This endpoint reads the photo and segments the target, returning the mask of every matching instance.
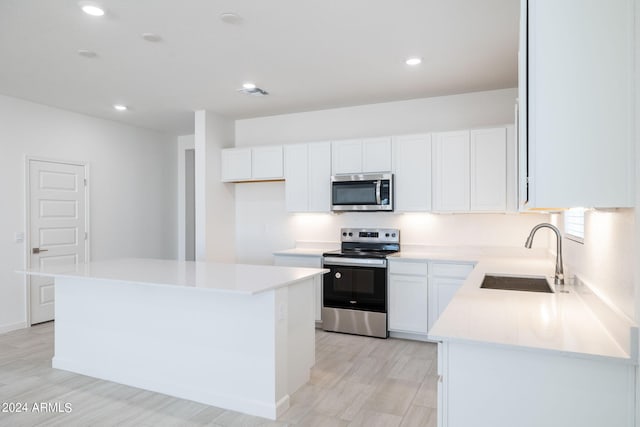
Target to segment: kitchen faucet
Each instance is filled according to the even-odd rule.
[[[534,236],[537,230],[541,228],[549,228],[555,232],[556,236],[557,245],[556,256],[556,261],[554,283],[556,285],[564,285],[564,278],[562,256],[562,246],[561,235],[559,229],[553,225],[548,223],[542,223],[533,227],[525,243],[525,247],[530,249],[532,246]]]

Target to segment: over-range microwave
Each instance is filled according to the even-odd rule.
[[[331,180],[332,192],[332,211],[393,211],[393,175],[388,173],[372,174],[336,175],[332,176]]]

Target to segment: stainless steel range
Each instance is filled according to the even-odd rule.
[[[341,233],[341,250],[323,253],[323,266],[331,271],[325,274],[323,284],[323,297],[322,320],[324,330],[386,338],[388,334],[387,321],[387,256],[400,250],[398,229],[376,229],[342,228]]]

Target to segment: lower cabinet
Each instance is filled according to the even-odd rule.
[[[399,260],[388,259],[388,319],[390,332],[394,332],[411,334],[417,339],[426,339],[428,332],[473,269],[475,264],[470,262],[429,261],[425,259]]]
[[[322,255],[315,256],[311,255],[284,255],[276,254],[274,257],[274,265],[280,266],[299,267],[318,268],[322,268]],[[317,324],[322,321],[321,315],[322,309],[322,278],[318,277],[316,283],[314,307],[315,307],[315,320]]]
[[[388,260],[388,323],[390,331],[416,334],[427,335],[428,329],[428,264],[426,260],[404,261]]]
[[[445,341],[438,344],[438,427],[461,427],[476,426],[509,427],[569,426],[592,427],[612,426],[631,427],[635,425],[634,383],[636,366],[606,359],[578,357],[558,352],[467,342]]]
[[[430,329],[434,324],[473,269],[475,264],[470,262],[453,262],[431,261],[429,268],[430,273],[429,280],[429,313],[428,328]]]

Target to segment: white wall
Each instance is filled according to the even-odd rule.
[[[236,253],[238,262],[272,263],[272,252],[293,247],[297,241],[339,241],[339,227],[360,226],[377,226],[401,228],[403,245],[408,243],[442,246],[499,246],[522,247],[531,228],[539,222],[548,221],[548,215],[538,214],[515,215],[486,214],[454,215],[376,213],[314,214],[288,214],[285,209],[284,183],[280,182],[235,184],[236,200]],[[246,146],[328,140],[366,136],[377,136],[451,130],[513,123],[516,89],[501,90],[361,106],[236,121],[236,146]],[[549,239],[540,238],[535,241],[536,247],[545,247]]]
[[[500,125],[514,123],[514,107],[518,89],[505,89],[501,90],[384,103],[250,119],[236,121],[235,137],[237,146],[244,146],[304,142],[371,136],[398,135],[424,132],[453,130],[490,125]]]
[[[167,135],[60,110],[0,95],[0,178],[3,205],[0,214],[0,332],[25,326],[26,318],[25,291],[25,278],[14,271],[24,268],[26,248],[23,243],[14,243],[14,233],[25,231],[25,155],[37,156],[46,158],[87,162],[90,166],[90,225],[91,259],[96,260],[118,257],[141,257],[174,258],[176,254],[175,202],[176,198],[176,167],[175,138]]]

